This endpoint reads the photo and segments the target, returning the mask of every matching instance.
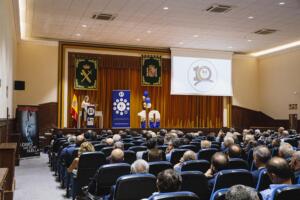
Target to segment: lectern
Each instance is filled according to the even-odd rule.
[[[100,124],[98,124],[100,129],[104,128],[103,127],[103,116],[102,111],[96,111],[95,114],[95,118],[98,118],[98,123]],[[77,127],[80,128],[81,128],[81,127],[82,111],[79,111],[79,115],[78,119],[79,119],[77,123]]]

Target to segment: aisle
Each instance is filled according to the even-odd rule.
[[[40,157],[31,158],[25,159],[20,160],[20,166],[16,167],[16,175],[15,173],[16,181],[16,189],[14,195],[14,200],[64,200],[68,199],[64,197],[65,191],[59,188],[59,183],[55,181],[55,177],[49,168],[47,163],[48,159],[47,155],[42,153]]]

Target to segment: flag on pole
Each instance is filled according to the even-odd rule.
[[[72,100],[71,115],[71,116],[75,123],[75,128],[78,120],[78,104],[77,97],[74,93]]]

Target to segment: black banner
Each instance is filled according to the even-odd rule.
[[[17,119],[17,128],[21,135],[20,147],[20,151],[21,157],[37,156],[40,155],[39,146],[38,118],[37,114],[38,108],[35,106],[18,106],[16,115]]]
[[[143,86],[161,86],[162,82],[161,78],[162,76],[162,64],[161,66],[162,60],[160,56],[143,55],[142,58],[141,69],[141,73],[142,79],[141,77],[142,85]]]
[[[75,58],[75,70],[76,68],[75,75],[75,80],[74,87],[75,89],[84,90],[96,90],[97,88],[97,75],[98,65],[98,61],[99,60],[90,58],[91,59],[83,58]]]

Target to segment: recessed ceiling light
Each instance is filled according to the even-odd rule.
[[[136,41],[141,41],[141,39],[140,38],[136,38]]]
[[[252,42],[252,40],[250,39],[246,40],[249,42]]]
[[[179,42],[180,45],[185,44],[183,42]]]
[[[253,16],[249,16],[248,19],[254,19],[254,17]]]
[[[149,34],[153,32],[151,30],[147,30],[148,35]]]
[[[280,2],[277,4],[281,5],[285,5],[285,2]]]
[[[78,37],[82,35],[79,33],[77,33],[76,36],[78,36]]]
[[[162,8],[165,10],[167,10],[170,9],[166,6]]]
[[[200,36],[196,34],[192,36],[196,38]]]
[[[82,28],[86,28],[88,26],[84,24],[80,26],[84,27]]]

